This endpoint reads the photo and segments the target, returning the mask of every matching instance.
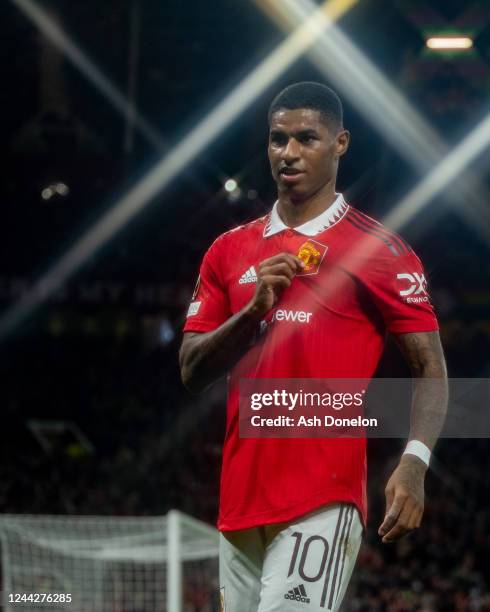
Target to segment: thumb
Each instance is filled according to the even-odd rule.
[[[394,491],[391,487],[386,490],[385,497],[386,501],[385,510],[385,516],[383,521],[378,530],[379,535],[384,535],[388,530],[388,524],[391,523],[391,517],[394,513],[393,503],[394,497]]]

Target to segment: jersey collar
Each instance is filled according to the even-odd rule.
[[[318,216],[297,227],[293,228],[295,232],[312,237],[324,231],[338,222],[344,215],[347,210],[348,206],[344,199],[342,194],[338,193],[335,201],[322,213]],[[281,219],[277,210],[277,200],[272,209],[262,235],[266,238],[272,236],[284,230],[290,229]]]

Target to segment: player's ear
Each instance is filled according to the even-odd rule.
[[[340,130],[336,137],[336,153],[337,157],[343,156],[348,149],[350,141],[350,134],[348,130]]]

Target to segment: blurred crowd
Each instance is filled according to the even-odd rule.
[[[369,528],[362,546],[345,607],[347,611],[378,612],[393,612],[414,610],[426,612],[473,611],[490,610],[490,574],[487,558],[490,542],[490,518],[486,504],[490,490],[488,477],[490,445],[487,440],[440,440],[426,483],[426,508],[421,529],[391,545],[382,545],[376,529],[382,523],[384,508],[384,485],[399,453],[391,451],[392,441],[370,440],[369,489],[370,511]]]
[[[201,429],[188,434],[175,431],[179,416],[193,403],[180,385],[174,346],[146,350],[130,342],[111,345],[105,341],[83,342],[58,341],[45,340],[20,346],[2,372],[6,394],[4,417],[10,426],[2,430],[2,454],[0,486],[0,505],[2,512],[37,513],[129,515],[163,514],[175,506],[190,512],[196,499],[201,499],[199,516],[210,522],[214,519],[220,444],[206,433],[205,428],[209,421],[203,420]],[[40,444],[27,425],[33,418],[51,423],[75,421],[91,444],[91,449],[75,436],[50,437],[47,450]],[[22,377],[17,359],[30,365],[28,381]]]

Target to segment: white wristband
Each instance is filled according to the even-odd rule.
[[[430,461],[431,453],[430,449],[423,443],[417,440],[409,441],[403,454],[410,454],[414,455],[418,457],[428,466]]]

